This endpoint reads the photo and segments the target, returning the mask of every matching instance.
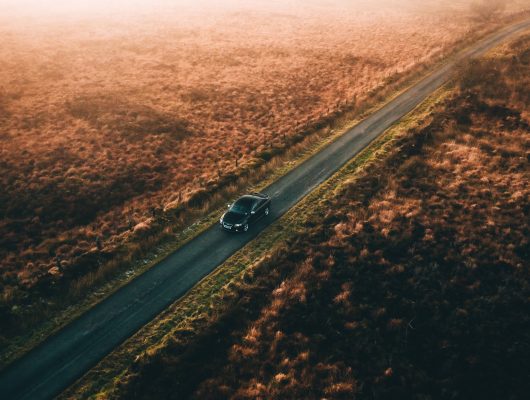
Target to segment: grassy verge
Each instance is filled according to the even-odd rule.
[[[165,235],[149,239],[143,248],[155,249],[142,251],[135,255],[135,259],[129,254],[124,262],[114,260],[112,264],[102,266],[90,275],[83,278],[74,296],[55,302],[59,304],[71,304],[67,307],[59,310],[52,307],[45,322],[30,329],[31,333],[19,336],[2,349],[0,356],[0,369],[27,352],[49,336],[99,302],[159,262],[187,242],[191,240],[217,221],[218,216],[227,200],[246,190],[261,190],[330,143],[356,124],[364,117],[380,108],[421,79],[428,73],[450,61],[455,54],[479,38],[491,32],[500,26],[482,31],[465,39],[456,47],[451,55],[442,60],[435,60],[429,65],[422,65],[402,79],[387,82],[388,86],[382,86],[373,91],[372,100],[368,102],[360,109],[351,109],[346,105],[337,118],[326,126],[314,129],[310,128],[304,140],[285,153],[273,158],[267,163],[260,166],[253,180],[242,179],[231,186],[231,190],[225,190],[197,209],[191,210],[188,216],[189,226],[182,231],[171,229],[167,230]],[[86,283],[91,283],[90,289]]]
[[[369,167],[374,167],[378,160],[383,159],[396,138],[418,125],[428,117],[434,107],[445,99],[451,91],[443,87],[415,110],[386,132],[328,180],[312,192],[281,218],[263,232],[250,244],[246,246],[231,257],[221,266],[201,281],[184,297],[176,302],[106,358],[60,397],[63,398],[87,398],[97,395],[98,399],[111,397],[129,372],[128,368],[135,360],[144,355],[150,356],[163,349],[176,336],[190,336],[208,324],[209,321],[228,307],[226,299],[230,297],[233,286],[251,279],[255,267],[270,254],[279,251],[285,247],[285,242],[299,234],[308,223],[318,223],[328,208],[329,202],[349,182],[359,173]]]

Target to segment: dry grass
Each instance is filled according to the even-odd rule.
[[[267,172],[263,164],[301,141],[306,133],[347,108],[361,108],[384,84],[400,81],[421,64],[436,62],[479,25],[471,20],[466,3],[458,10],[438,4],[436,10],[419,6],[374,8],[364,4],[321,8],[317,3],[303,9],[272,5],[252,10],[236,1],[226,10],[205,12],[194,9],[131,17],[135,26],[110,16],[103,20],[80,18],[61,24],[3,16],[0,79],[0,128],[2,132],[0,170],[0,234],[1,290],[0,316],[6,337],[19,333],[20,323],[32,323],[28,317],[41,315],[51,292],[72,293],[78,297],[163,238],[167,238],[208,209],[247,178],[239,176],[250,171]]]
[[[269,272],[268,266],[262,261],[274,253],[288,248],[289,241],[305,230],[310,222],[320,218],[329,205],[329,199],[334,198],[344,184],[363,171],[372,167],[392,148],[392,142],[406,130],[416,126],[431,113],[435,106],[443,101],[448,95],[448,90],[444,88],[437,91],[417,109],[372,143],[331,178],[322,184],[296,205],[251,243],[234,254],[211,274],[206,277],[182,298],[178,300],[99,363],[61,395],[62,399],[79,399],[90,398],[96,394],[98,398],[111,397],[135,369],[135,363],[146,354],[151,355],[164,350],[168,342],[172,344],[177,340],[185,347],[196,332],[201,332],[211,323],[211,319],[222,314],[233,306],[237,299],[238,287],[253,281],[254,276]],[[356,124],[357,120],[346,120],[339,125],[335,125],[336,134],[340,136]],[[314,154],[323,143],[317,141],[317,147],[304,152],[308,155]]]
[[[171,395],[183,398],[492,398],[523,399],[528,391],[529,330],[528,237],[528,207],[530,196],[528,157],[530,126],[528,107],[530,64],[528,58],[530,39],[528,35],[461,69],[454,95],[438,108],[431,118],[396,141],[394,148],[381,162],[379,167],[348,183],[329,201],[329,211],[282,251],[267,258],[252,278],[239,285],[230,309],[212,319],[208,328],[189,341],[178,337],[134,364],[118,398],[150,398]],[[474,80],[477,72],[484,76],[495,75],[497,79]]]

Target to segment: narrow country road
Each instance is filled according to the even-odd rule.
[[[262,230],[282,215],[314,188],[328,178],[349,160],[398,120],[412,110],[448,79],[457,62],[465,58],[480,55],[509,37],[530,27],[530,20],[503,29],[462,52],[451,62],[441,67],[346,133],[334,142],[271,185],[263,191],[273,198],[272,214],[245,234],[237,235],[224,233],[215,225],[161,262],[71,323],[36,348],[4,370],[0,376],[0,398],[5,399],[48,399],[54,397],[80,377],[106,355],[172,303],[183,295],[201,279],[256,236]]]

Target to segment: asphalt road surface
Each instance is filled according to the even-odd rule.
[[[264,190],[272,199],[271,215],[243,234],[232,234],[221,231],[218,226],[212,227],[151,269],[134,280],[72,322],[22,358],[6,368],[0,375],[0,399],[49,399],[57,395],[85,373],[101,359],[172,303],[181,297],[201,279],[256,236],[263,229],[281,216],[314,188],[325,180],[388,128],[413,109],[448,79],[456,63],[464,58],[478,56],[514,34],[530,27],[530,20],[506,28],[481,41],[458,55],[455,60],[441,67],[352,129],[328,146]]]

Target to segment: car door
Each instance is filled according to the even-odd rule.
[[[251,220],[254,221],[255,221],[261,217],[261,215],[260,215],[262,212],[261,207],[260,207],[262,203],[260,200],[256,200],[252,207],[251,216]]]

